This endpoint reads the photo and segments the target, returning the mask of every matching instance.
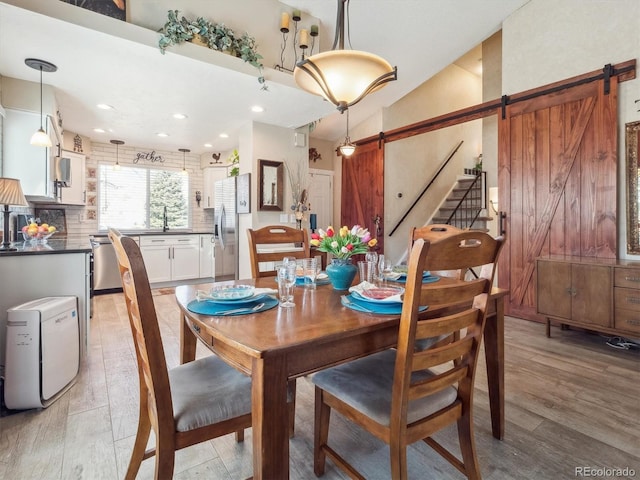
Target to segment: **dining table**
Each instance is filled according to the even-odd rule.
[[[377,314],[354,310],[343,305],[341,297],[349,292],[335,290],[330,284],[314,288],[294,287],[294,307],[285,308],[278,306],[262,311],[236,315],[211,315],[195,313],[187,307],[196,297],[198,291],[211,291],[212,287],[232,284],[253,286],[257,288],[277,288],[274,277],[259,278],[205,284],[181,285],[176,287],[175,294],[180,313],[180,362],[186,363],[195,359],[197,341],[201,342],[226,362],[252,378],[252,411],[253,479],[289,479],[289,429],[287,405],[287,384],[289,380],[392,347],[396,345],[400,315],[396,314]],[[490,409],[493,436],[502,440],[504,433],[504,297],[510,293],[506,289],[493,288],[489,300],[484,339]],[[438,315],[439,306],[430,306],[423,315]],[[442,278],[443,282],[459,280]]]

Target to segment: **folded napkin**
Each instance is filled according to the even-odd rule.
[[[360,295],[366,299],[370,299],[369,298],[363,295],[364,291],[369,289],[380,288],[376,285],[366,281],[364,281],[359,284],[351,287],[349,289],[350,292],[355,292]],[[376,302],[390,302],[395,303],[402,302],[402,294],[398,294],[387,297],[383,299],[375,300],[371,299]]]
[[[255,288],[254,291],[254,297],[260,295],[265,295],[276,294],[279,292],[275,289],[269,288]]]

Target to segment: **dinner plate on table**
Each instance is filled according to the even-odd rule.
[[[438,281],[440,277],[433,275],[431,275],[429,271],[424,271],[422,278],[422,283],[432,283]],[[398,283],[406,283],[407,273],[399,273],[399,277],[395,279],[387,279],[391,281]]]
[[[341,301],[342,305],[353,310],[368,313],[395,315],[399,315],[402,310],[402,302],[368,302],[364,301],[362,296],[358,297],[357,292],[353,292],[350,294],[342,296]],[[419,311],[424,311],[429,307],[425,306],[420,306]]]
[[[396,306],[398,305],[402,305],[402,300],[385,300],[370,298],[357,291],[351,291],[351,297],[355,300],[364,305],[372,304],[375,305],[392,305]]]
[[[242,315],[261,312],[271,309],[277,306],[279,302],[277,298],[266,294],[261,294],[258,296],[230,303],[221,303],[214,301],[202,301],[194,300],[188,303],[187,308],[191,312],[199,314],[215,316],[231,310],[238,310],[236,313],[221,314],[225,316],[231,316]],[[253,311],[252,309],[260,304],[264,304],[259,308]]]
[[[316,277],[316,285],[326,285],[330,283],[330,281],[326,273],[322,272],[318,275],[321,277]],[[305,284],[304,279],[304,277],[299,276],[301,277],[296,277],[296,285],[301,286]],[[278,281],[278,277],[275,277],[276,284]]]

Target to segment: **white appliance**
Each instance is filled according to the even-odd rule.
[[[47,297],[36,300],[8,309],[6,344],[5,405],[10,409],[46,408],[74,384],[79,371],[80,345],[77,299],[74,295],[65,297]]]

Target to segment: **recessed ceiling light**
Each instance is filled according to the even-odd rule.
[[[256,105],[251,107],[251,110],[256,113],[260,113],[264,111],[264,108],[258,105]]]
[[[227,138],[229,137],[228,134],[224,133],[222,133],[218,136],[221,138]]]
[[[169,135],[169,134],[162,132],[160,132],[156,134],[157,136],[162,137],[168,137]]]
[[[188,118],[187,115],[180,113],[175,113],[173,116],[174,118],[179,119],[184,119]]]
[[[106,104],[97,104],[97,107],[104,110],[110,110],[114,109],[114,107],[110,105]]]
[[[211,146],[213,145],[209,143],[205,143],[204,146],[204,147],[209,148],[213,147]]]
[[[99,133],[105,133],[105,130],[101,128],[94,128],[93,131]]]

